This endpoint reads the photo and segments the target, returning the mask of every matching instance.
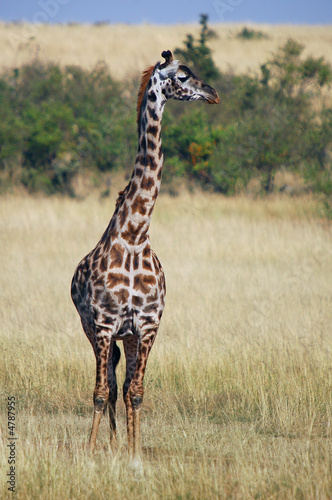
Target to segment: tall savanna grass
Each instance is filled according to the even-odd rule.
[[[6,485],[7,461],[7,396],[16,396],[17,488],[15,499],[194,498],[264,498],[327,499],[332,497],[331,372],[332,339],[331,324],[332,238],[330,225],[312,216],[314,205],[311,198],[225,199],[221,196],[182,193],[177,199],[163,194],[158,199],[151,227],[152,245],[163,264],[167,280],[167,304],[160,330],[149,360],[145,381],[146,390],[142,413],[142,450],[145,474],[139,478],[127,465],[124,406],[120,396],[118,404],[119,451],[113,456],[108,443],[108,421],[103,417],[95,455],[88,454],[87,443],[91,422],[95,363],[91,347],[84,335],[69,295],[70,279],[77,263],[97,242],[113,211],[114,201],[91,196],[82,201],[8,196],[0,198],[0,300],[1,388],[0,498],[13,498]],[[124,355],[120,362],[118,380],[122,385],[124,373]]]
[[[173,50],[177,47],[181,47],[186,34],[199,35],[200,28],[198,24],[156,25],[145,24],[139,25],[111,24],[88,25],[80,24],[64,25],[12,23],[0,23],[0,68],[18,67],[38,57],[42,62],[54,62],[61,65],[78,65],[83,68],[91,69],[100,61],[106,62],[113,77],[122,80],[130,75],[135,75],[160,59],[161,51],[167,49]],[[251,40],[243,40],[236,37],[244,28],[244,24],[226,23],[216,23],[211,26],[218,36],[209,42],[213,52],[213,58],[218,68],[227,72],[231,69],[236,73],[259,73],[259,68],[280,46],[284,45],[288,38],[292,38],[305,46],[305,56],[311,55],[317,57],[323,56],[332,64],[331,26],[280,25],[248,24],[249,28],[263,32],[266,38]]]

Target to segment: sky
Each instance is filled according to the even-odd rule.
[[[72,22],[92,24],[98,22],[139,24],[143,23],[158,24],[169,24],[197,22],[201,13],[209,14],[209,22],[246,22],[269,23],[318,24],[332,24],[332,0],[204,0],[167,0],[161,1],[139,0],[12,0],[1,0],[0,9],[0,21],[22,21],[48,23],[67,23]]]

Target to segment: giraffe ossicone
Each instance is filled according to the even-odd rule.
[[[119,195],[114,213],[103,235],[93,250],[84,257],[77,267],[72,280],[71,291],[72,299],[80,316],[83,329],[92,346],[96,360],[96,381],[94,393],[94,410],[89,449],[94,450],[99,425],[103,411],[108,405],[112,448],[116,447],[116,410],[117,392],[116,367],[120,358],[120,350],[115,341],[122,340],[126,359],[126,376],[123,388],[123,395],[126,408],[128,447],[132,458],[138,461],[140,454],[140,411],[144,395],[143,381],[148,357],[157,333],[164,308],[166,290],[164,273],[161,265],[150,245],[149,228],[154,205],[160,189],[163,161],[161,142],[161,121],[165,103],[171,98],[184,101],[201,100],[211,104],[220,102],[217,92],[198,77],[186,66],[173,59],[172,51],[165,51],[161,54],[165,61],[149,68],[143,74],[137,102],[138,148],[134,169],[129,183]]]

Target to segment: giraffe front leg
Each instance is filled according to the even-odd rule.
[[[107,363],[108,361],[110,344],[111,340],[109,335],[105,335],[101,332],[96,334],[95,339],[96,371],[96,382],[93,399],[94,399],[94,411],[92,427],[89,443],[90,452],[93,452],[95,445],[100,422],[105,406],[107,403],[109,395],[109,389],[107,379]]]
[[[136,347],[134,343],[129,350],[125,345],[125,350],[127,361],[127,376],[124,388],[124,398],[126,406],[127,416],[127,426],[128,444],[130,457],[134,460],[139,460],[140,456],[140,412],[143,400],[144,390],[143,381],[148,357],[157,331],[150,331],[148,335],[140,339],[136,339]]]
[[[132,458],[133,454],[133,436],[134,432],[133,413],[133,409],[130,396],[129,389],[130,385],[136,369],[137,359],[139,340],[137,337],[132,337],[123,341],[125,355],[126,357],[126,378],[123,387],[123,397],[126,409],[127,430],[128,448],[129,454]]]

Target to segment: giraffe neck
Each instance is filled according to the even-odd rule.
[[[134,169],[129,183],[120,198],[117,210],[114,215],[119,236],[129,244],[134,246],[141,245],[147,239],[153,209],[160,189],[163,160],[161,141],[161,123],[165,100],[164,96],[157,84],[157,79],[152,76],[149,82],[139,110],[138,121],[138,150]]]

